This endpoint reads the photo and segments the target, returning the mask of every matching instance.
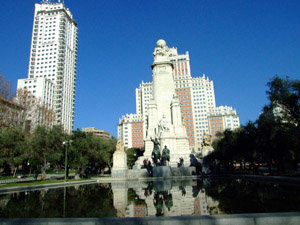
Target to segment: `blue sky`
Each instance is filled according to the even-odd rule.
[[[214,81],[216,104],[233,106],[237,111],[243,124],[250,120],[254,121],[258,116],[262,108],[268,101],[265,93],[267,89],[266,83],[276,74],[283,76],[287,75],[292,79],[300,79],[300,0],[226,0],[221,1],[213,0],[150,0],[65,0],[65,4],[71,11],[78,24],[79,32],[75,116],[75,128],[88,127],[92,126],[109,131],[112,135],[116,136],[118,119],[126,113],[135,113],[135,88],[143,81],[151,81],[152,77],[150,65],[153,60],[152,52],[158,39],[165,39],[169,47],[177,47],[180,54],[189,51],[191,60],[191,69],[193,77],[205,75]],[[0,71],[12,84],[14,90],[18,79],[27,77],[30,46],[34,8],[34,4],[41,2],[34,0],[21,0],[7,1],[1,0],[0,13]]]

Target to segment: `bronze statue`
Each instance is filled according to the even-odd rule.
[[[150,138],[154,145],[151,157],[153,161],[155,166],[158,164],[158,160],[160,160],[161,156],[159,146],[160,144],[157,138],[154,139]]]
[[[164,167],[166,165],[166,161],[168,161],[169,163],[170,159],[170,151],[167,147],[166,144],[162,152],[162,160],[161,160]]]

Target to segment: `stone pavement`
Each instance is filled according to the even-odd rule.
[[[45,224],[50,225],[54,224],[69,225],[77,224],[84,225],[104,225],[108,224],[121,225],[133,225],[137,224],[142,225],[170,225],[168,224],[177,225],[226,225],[233,225],[237,224],[242,225],[287,225],[285,224],[293,225],[300,224],[300,212],[292,212],[290,213],[268,213],[246,214],[233,214],[229,215],[207,216],[193,216],[171,217],[152,217],[114,218],[53,218],[31,219],[0,219],[0,224],[6,225],[11,224],[37,224],[41,225]]]

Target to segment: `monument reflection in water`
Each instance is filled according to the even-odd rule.
[[[52,218],[69,217],[76,218],[85,217],[89,218],[112,217],[144,217],[167,216],[192,216],[226,214],[264,213],[271,212],[300,212],[300,189],[299,185],[290,185],[281,183],[261,182],[244,179],[194,179],[184,180],[164,179],[166,180],[146,181],[111,182],[113,183],[83,185],[23,192],[18,192],[6,194],[0,194],[0,218]]]
[[[135,217],[158,216],[179,216],[202,215],[222,214],[222,211],[218,209],[219,202],[206,195],[204,188],[201,188],[202,184],[199,185],[200,180],[183,180],[179,181],[171,180],[164,180],[160,181],[143,182],[117,183],[112,183],[112,187],[114,198],[114,206],[117,211],[117,217]]]
[[[265,182],[242,179],[208,179],[186,180],[170,180],[143,182],[112,183],[114,206],[117,211],[117,217],[135,217],[158,216],[195,216],[208,215],[258,213],[281,212],[298,212],[300,209],[300,185],[291,185],[279,183]]]

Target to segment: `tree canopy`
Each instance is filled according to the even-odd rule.
[[[213,144],[215,150],[211,154],[207,156],[207,160],[219,160],[223,166],[229,170],[233,168],[233,163],[238,163],[242,165],[248,164],[255,172],[258,165],[267,165],[271,173],[271,167],[275,167],[279,173],[283,173],[288,169],[296,169],[297,165],[300,161],[300,131],[299,127],[300,105],[299,98],[300,100],[300,81],[296,80],[283,79],[276,76],[267,84],[269,88],[267,92],[268,98],[270,100],[269,104],[264,107],[262,112],[258,119],[254,122],[249,121],[247,124],[242,126],[238,129],[233,131],[227,130],[223,133],[218,135],[218,139]]]

